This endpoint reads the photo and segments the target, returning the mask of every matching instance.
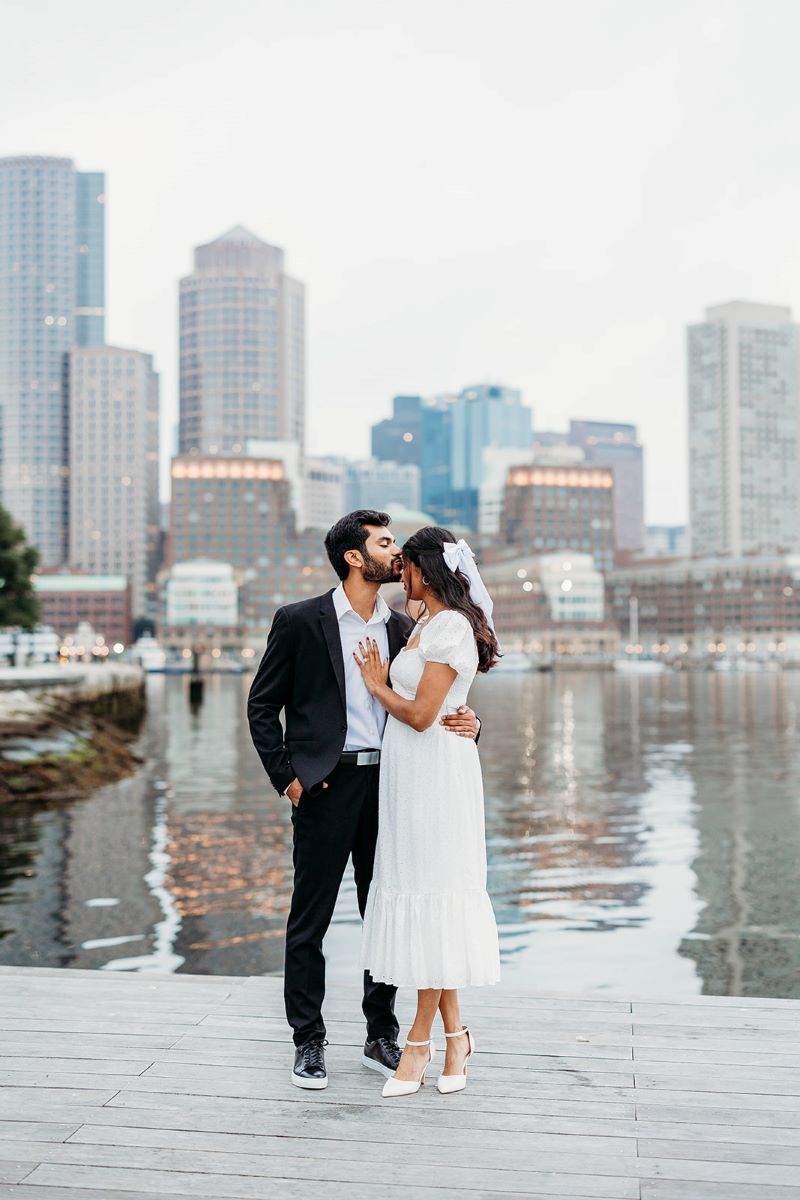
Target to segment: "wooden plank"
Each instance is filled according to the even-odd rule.
[[[633,1072],[596,1070],[587,1066],[566,1068],[560,1071],[541,1069],[534,1065],[516,1070],[511,1077],[507,1071],[490,1071],[481,1061],[470,1068],[476,1081],[480,1070],[480,1088],[484,1094],[514,1096],[557,1082],[563,1087],[633,1088]],[[198,1081],[203,1085],[232,1082],[237,1085],[262,1084],[266,1077],[290,1082],[291,1058],[287,1055],[274,1063],[273,1069],[265,1073],[264,1066],[238,1063],[223,1066],[188,1063],[159,1059],[152,1063],[140,1077],[141,1083],[129,1085],[147,1087],[150,1080]],[[362,1088],[381,1091],[384,1079],[375,1072],[368,1073],[357,1061],[350,1059],[356,1078],[348,1080],[354,1094]],[[441,1055],[434,1063],[431,1072],[434,1080],[444,1061]]]
[[[184,1097],[138,1095],[129,1103],[122,1092],[107,1105],[94,1107],[29,1101],[13,1105],[0,1096],[0,1118],[10,1123],[37,1118],[43,1121],[125,1125],[154,1128],[259,1133],[272,1132],[290,1135],[302,1126],[316,1129],[322,1136],[363,1137],[365,1130],[386,1130],[386,1138],[401,1137],[401,1130],[408,1129],[406,1140],[427,1136],[446,1139],[463,1130],[474,1141],[474,1130],[486,1137],[496,1134],[515,1138],[518,1133],[559,1132],[635,1136],[633,1105],[554,1100],[546,1098],[528,1103],[525,1113],[485,1113],[479,1105],[426,1105],[425,1110],[392,1115],[391,1107],[362,1105],[330,1106],[300,1101],[287,1108],[285,1101],[216,1101],[207,1097],[192,1097],[189,1104]],[[498,1144],[511,1144],[498,1136]]]
[[[146,1191],[132,1190],[130,1186],[108,1190],[107,1183],[98,1180],[93,1174],[88,1180],[84,1179],[80,1187],[37,1185],[26,1182],[15,1185],[0,1185],[0,1197],[10,1200],[89,1200],[100,1191],[102,1195],[99,1200],[151,1200],[155,1194],[162,1200],[182,1200],[183,1196],[193,1193],[191,1187],[187,1187],[181,1192],[165,1192],[162,1187],[155,1186]],[[256,1200],[320,1200],[321,1188],[317,1181],[306,1184],[301,1181],[276,1180],[272,1178]],[[324,1200],[376,1200],[376,1185],[325,1183]],[[471,1194],[461,1189],[425,1187],[414,1189],[414,1200],[460,1200]],[[596,1200],[594,1196],[545,1192],[529,1192],[538,1200]],[[380,1200],[408,1200],[408,1193],[390,1183],[381,1183]],[[216,1200],[236,1200],[229,1191],[216,1194]],[[622,1194],[609,1200],[628,1200]],[[504,1197],[513,1198],[515,1193],[503,1193]]]
[[[728,997],[725,1004],[698,1003],[693,1005],[680,1002],[644,1001],[632,1001],[631,1011],[635,1019],[666,1017],[673,1023],[682,1024],[695,1021],[702,1024],[712,1024],[732,1022],[745,1024],[750,1021],[768,1020],[772,1022],[781,1022],[795,1026],[800,1016],[800,1000],[785,1001],[783,1005],[775,1002],[761,1000],[749,1003],[743,1002],[742,998]]]
[[[800,1108],[800,1072],[794,1071],[773,1072],[738,1071],[730,1068],[708,1067],[703,1072],[693,1065],[683,1065],[683,1070],[661,1071],[657,1074],[637,1069],[635,1073],[636,1088],[643,1090],[657,1090],[680,1089],[695,1092],[734,1092],[738,1095],[746,1093],[771,1097],[782,1096],[787,1107]],[[676,1068],[680,1064],[670,1064]]]
[[[15,1140],[34,1141],[47,1141],[64,1142],[80,1129],[80,1124],[38,1120],[36,1121],[0,1121],[0,1142]],[[0,1145],[0,1158],[2,1155],[2,1145]]]
[[[641,1200],[797,1200],[797,1189],[778,1186],[725,1183],[717,1182],[655,1179],[657,1180],[641,1180]]]
[[[46,1055],[30,1056],[17,1055],[0,1057],[0,1079],[9,1078],[13,1081],[15,1073],[47,1072],[49,1074],[65,1072],[106,1075],[138,1076],[152,1066],[153,1059],[114,1058],[110,1060],[102,1058],[57,1058]]]
[[[36,1158],[32,1161],[24,1162],[9,1160],[0,1160],[0,1183],[14,1184],[23,1181],[36,1168],[37,1164]]]
[[[156,1168],[165,1173],[174,1172],[278,1178],[367,1182],[374,1179],[380,1156],[364,1154],[366,1146],[330,1141],[325,1154],[314,1139],[274,1139],[274,1148],[267,1153],[258,1148],[230,1152],[204,1148],[195,1134],[196,1143],[191,1149],[126,1142],[117,1144],[92,1142],[48,1143],[17,1142],[2,1146],[19,1161],[31,1156],[43,1163],[88,1166],[122,1167],[139,1170]],[[411,1156],[406,1146],[394,1150],[390,1143],[379,1148],[387,1165],[394,1164],[407,1187],[425,1186],[439,1173],[444,1184],[495,1191],[525,1191],[530,1176],[574,1176],[572,1191],[584,1189],[587,1180],[630,1178],[638,1168],[635,1153],[614,1155],[610,1154],[571,1153],[565,1146],[560,1152],[541,1150],[531,1153],[521,1146],[512,1160],[502,1151],[483,1151],[475,1146],[471,1155],[463,1146],[454,1153],[449,1147],[419,1145]],[[698,1163],[692,1169],[704,1169],[708,1164]]]
[[[388,1120],[397,1123],[407,1120],[417,1121],[424,1110],[426,1122],[451,1124],[457,1111],[459,1125],[472,1128],[535,1130],[535,1113],[540,1104],[544,1112],[574,1115],[601,1116],[633,1115],[633,1105],[616,1106],[606,1101],[594,1103],[583,1099],[569,1103],[557,1097],[543,1097],[541,1101],[527,1102],[521,1112],[494,1099],[474,1099],[457,1109],[453,1106],[446,1110],[433,1099],[421,1102],[415,1109],[377,1100],[365,1103],[354,1102],[345,1095],[339,1099],[328,1097],[329,1090],[316,1093],[312,1106],[307,1094],[293,1088],[296,1098],[291,1104],[283,1096],[280,1100],[246,1099],[231,1097],[191,1096],[190,1101],[184,1095],[119,1091],[99,1112],[106,1113],[116,1109],[127,1111],[145,1109],[153,1113],[164,1110],[180,1113],[187,1122],[198,1116],[209,1116],[221,1122],[229,1115],[240,1121],[263,1121],[275,1114],[300,1114],[312,1107],[319,1120],[327,1110],[329,1120],[341,1121],[343,1104],[349,1114],[394,1113]]]
[[[664,1142],[679,1141],[725,1143],[732,1143],[738,1146],[779,1146],[800,1150],[800,1128],[785,1128],[772,1125],[732,1125],[704,1123],[700,1121],[687,1122],[651,1120],[641,1116],[633,1125],[641,1144],[646,1138]],[[683,1157],[691,1157],[687,1152]]]
[[[634,1060],[638,1069],[657,1070],[661,1064],[672,1063],[702,1063],[711,1065],[781,1069],[790,1068],[800,1071],[800,1055],[777,1051],[766,1051],[755,1049],[711,1049],[704,1045],[691,1048],[661,1047],[644,1047],[638,1045],[634,1046]],[[655,1068],[651,1064],[659,1064]]]
[[[156,1169],[44,1163],[34,1169],[27,1182],[123,1190],[127,1188],[216,1197],[233,1197],[265,1199],[265,1179],[270,1178],[269,1195],[319,1195],[320,1185],[324,1183],[326,1200],[334,1183],[345,1184],[351,1197],[354,1185],[370,1188],[373,1200],[375,1196],[374,1169],[356,1164],[328,1164],[327,1171],[316,1176],[308,1174],[313,1165],[300,1160],[287,1160],[285,1174],[251,1176]],[[595,1200],[638,1200],[640,1192],[638,1178],[579,1175],[557,1175],[546,1172],[533,1173],[503,1172],[503,1177],[498,1183],[498,1173],[469,1172],[459,1176],[457,1169],[417,1169],[407,1163],[403,1170],[404,1183],[395,1189],[381,1183],[381,1195],[409,1196],[409,1187],[413,1187],[415,1198],[426,1193],[435,1200],[441,1200],[441,1188],[447,1188],[456,1197],[466,1193],[530,1195],[543,1192],[563,1196],[582,1194]],[[300,1189],[296,1193],[273,1190],[273,1179]],[[516,1184],[522,1180],[522,1191]]]
[[[57,1100],[59,1104],[66,1105],[70,1104],[101,1105],[108,1103],[117,1094],[119,1089],[105,1087],[101,1089],[95,1086],[97,1081],[95,1077],[94,1083],[86,1088],[72,1087],[59,1087],[53,1084],[30,1086],[16,1086],[5,1094],[0,1090],[0,1102],[9,1105],[15,1112],[27,1101],[41,1105],[50,1100]]]
[[[510,1085],[514,1087],[514,1080],[522,1081],[531,1070],[549,1072],[619,1072],[624,1074],[626,1083],[631,1084],[633,1060],[618,1060],[586,1056],[560,1057],[531,1054],[507,1055],[486,1053],[482,1049],[471,1062],[470,1069],[474,1076],[478,1073],[489,1082],[501,1075],[510,1077]],[[151,1063],[195,1065],[199,1067],[244,1067],[283,1070],[293,1062],[292,1046],[274,1043],[254,1043],[254,1050],[244,1050],[238,1042],[231,1051],[222,1043],[209,1051],[203,1047],[209,1043],[199,1040],[194,1048],[185,1048],[181,1045],[152,1051]],[[356,1072],[364,1079],[361,1048],[333,1046],[326,1049],[326,1061],[329,1077]],[[436,1068],[444,1060],[437,1046]],[[119,1057],[124,1058],[122,1050]]]
[[[152,1200],[154,1191],[145,1192],[128,1190],[111,1192],[103,1190],[102,1197],[98,1197],[96,1192],[87,1189],[85,1185],[78,1188],[54,1186],[39,1186],[23,1182],[15,1185],[0,1185],[0,1198],[8,1198],[8,1200],[87,1200],[87,1196],[95,1196],[97,1200],[110,1200],[117,1197],[121,1200]],[[162,1191],[157,1193],[161,1200],[183,1200],[183,1195],[176,1193],[167,1193]],[[220,1197],[219,1200],[230,1200],[230,1197]]]
[[[198,1027],[188,1023],[176,1023],[155,1019],[151,1021],[141,1020],[133,1021],[127,1018],[111,1019],[105,1014],[97,1019],[87,1017],[85,1013],[81,1017],[63,1018],[60,1012],[53,1015],[47,1015],[36,1018],[10,1018],[6,1020],[0,1016],[0,1036],[6,1036],[11,1032],[40,1032],[56,1034],[114,1034],[121,1033],[130,1038],[141,1036],[148,1038],[155,1034],[175,1039]]]
[[[737,1104],[735,1100],[727,1102],[725,1097],[700,1095],[696,1097],[679,1094],[666,1098],[658,1093],[641,1093],[645,1100],[637,1100],[636,1110],[640,1120],[685,1123],[709,1123],[731,1128],[756,1128],[771,1127],[792,1130],[800,1130],[800,1111],[768,1106],[746,1107]],[[773,1105],[781,1104],[779,1100],[774,1100]]]
[[[696,1159],[648,1158],[639,1156],[636,1169],[641,1178],[662,1178],[666,1179],[719,1182],[734,1184],[759,1184],[795,1188],[798,1184],[798,1172],[796,1166],[772,1165],[761,1163],[710,1161]],[[65,1147],[48,1147],[48,1152],[61,1153]]]
[[[335,1138],[332,1130],[320,1136],[312,1136],[286,1122],[281,1133],[257,1134],[206,1132],[180,1130],[144,1129],[139,1127],[84,1125],[69,1139],[71,1144],[87,1144],[97,1146],[155,1147],[175,1150],[280,1156],[297,1153],[304,1157],[350,1159],[355,1155],[365,1161],[403,1163],[409,1156],[408,1144],[390,1142]],[[636,1138],[530,1133],[523,1139],[514,1138],[517,1149],[513,1164],[515,1168],[534,1169],[544,1155],[574,1154],[588,1157],[606,1155],[634,1160],[637,1152]],[[417,1163],[435,1163],[441,1161],[443,1147],[456,1162],[464,1166],[508,1168],[509,1160],[506,1148],[487,1145],[482,1139],[478,1146],[473,1133],[459,1140],[457,1147],[449,1140],[435,1142],[425,1139],[415,1146],[413,1157]]]
[[[121,1032],[112,1034],[92,1033],[63,1033],[47,1031],[5,1031],[0,1034],[0,1056],[51,1053],[58,1050],[58,1056],[81,1057],[104,1057],[108,1059],[119,1057],[135,1058],[140,1054],[153,1050],[170,1049],[178,1039],[169,1036],[149,1035],[132,1036]]]
[[[63,1089],[69,1091],[81,1090],[89,1091],[95,1088],[100,1081],[107,1088],[115,1090],[130,1086],[140,1076],[123,1074],[111,1075],[58,1071],[49,1072],[44,1068],[13,1071],[5,1070],[0,1072],[0,1088],[25,1090],[38,1087]]]
[[[760,1143],[733,1141],[707,1141],[696,1138],[673,1141],[640,1136],[638,1140],[639,1153],[644,1158],[658,1159],[673,1158],[684,1160],[701,1160],[774,1165],[800,1165],[800,1144],[793,1146],[779,1146]],[[795,1174],[800,1184],[800,1173]]]

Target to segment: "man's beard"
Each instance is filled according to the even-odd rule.
[[[362,551],[364,561],[363,578],[365,582],[385,583],[397,581],[400,577],[397,567],[398,559],[394,559],[386,564],[370,556],[366,551]]]

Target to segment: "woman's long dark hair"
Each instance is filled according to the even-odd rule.
[[[448,567],[443,554],[443,547],[446,542],[456,543],[456,539],[450,531],[439,527],[429,526],[419,530],[406,541],[402,549],[403,557],[420,568],[427,585],[437,598],[450,609],[462,613],[469,621],[475,636],[479,659],[478,671],[485,673],[498,663],[499,652],[498,643],[482,609],[470,598],[468,577],[459,569],[453,571]]]

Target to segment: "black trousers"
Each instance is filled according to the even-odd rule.
[[[352,855],[359,911],[364,915],[373,868],[377,840],[379,766],[338,765],[327,781],[329,786],[317,796],[302,795],[299,806],[292,809],[294,887],[287,926],[284,993],[287,1018],[294,1032],[294,1044],[325,1038],[326,1030],[321,1011],[325,992],[325,962],[321,945],[329,926],[348,859]],[[368,1039],[385,1036],[395,1039],[400,1029],[394,1012],[396,987],[374,981],[365,970],[363,1004]]]

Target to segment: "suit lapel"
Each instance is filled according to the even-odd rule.
[[[335,676],[337,681],[343,706],[346,710],[345,670],[338,621],[333,601],[333,592],[331,591],[322,598],[320,613],[321,622]]]
[[[390,661],[393,661],[396,656],[404,646],[408,636],[408,631],[405,630],[400,620],[395,613],[392,613],[387,623],[387,631]]]

